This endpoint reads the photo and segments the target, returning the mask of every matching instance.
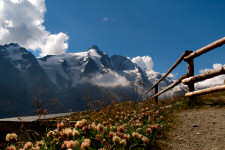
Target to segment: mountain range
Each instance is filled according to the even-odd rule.
[[[50,112],[64,112],[70,109],[73,111],[81,111],[88,108],[88,101],[91,101],[94,105],[94,99],[108,104],[112,101],[135,100],[141,100],[146,90],[150,88],[156,81],[162,77],[162,74],[154,71],[152,69],[142,68],[130,59],[126,57],[118,55],[114,55],[110,57],[96,46],[92,46],[89,50],[77,53],[68,53],[60,55],[48,55],[41,58],[37,58],[29,51],[15,43],[12,43],[0,46],[0,108],[1,106],[0,117],[8,117],[22,115],[33,115],[36,109],[37,109],[33,101],[36,98],[41,101],[41,108],[46,109]],[[168,77],[161,82],[160,89],[174,82],[174,78]],[[96,102],[95,107],[98,107]]]

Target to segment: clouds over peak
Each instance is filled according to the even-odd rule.
[[[69,38],[66,34],[59,32],[61,33],[55,34],[51,34],[48,30],[47,32],[43,25],[44,21],[44,15],[46,11],[45,0],[0,0],[0,44],[5,44],[13,42],[13,43],[17,43],[22,46],[28,49],[37,50],[41,50],[41,56],[52,54],[61,54],[65,52],[68,47],[68,43],[67,42]]]
[[[64,51],[68,48],[68,44],[64,42],[66,41],[70,38],[65,34],[61,32],[57,34],[52,34],[48,36],[44,44],[43,46],[42,44],[41,50],[42,48],[42,53],[41,51],[40,56],[53,55],[58,54],[62,54],[66,52]]]
[[[142,57],[138,56],[134,58],[133,57],[132,62],[136,64],[140,67],[145,70],[148,70],[146,69],[151,70],[153,68],[154,64],[152,58],[149,56],[144,56]]]
[[[98,74],[98,73],[93,75],[93,76],[90,77],[92,78],[83,78],[80,82],[80,83],[84,83],[88,82],[95,85],[102,87],[112,88],[115,87],[120,86],[125,87],[130,85],[130,82],[123,76],[122,76],[115,72],[111,71],[110,72],[103,74]]]

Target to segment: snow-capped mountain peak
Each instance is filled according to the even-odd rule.
[[[100,48],[96,45],[93,45],[89,50],[91,49],[94,50],[101,55],[104,53],[99,49]]]
[[[80,79],[84,76],[86,76],[97,72],[102,73],[109,72],[111,67],[111,65],[109,61],[108,55],[99,50],[100,49],[96,46],[92,46],[88,51],[75,53],[69,53],[61,55],[47,56],[38,59],[39,64],[43,67],[49,77],[54,84],[61,88],[75,87],[80,81]]]
[[[17,44],[15,43],[9,43],[11,44],[7,44],[5,45],[0,47],[1,54],[4,55],[5,58],[8,58],[12,60],[12,61],[15,60],[19,60],[23,59],[22,55],[27,53],[27,51],[25,50]]]
[[[123,56],[118,55],[114,55],[110,57],[111,62],[113,67],[114,67],[115,70],[131,70],[135,69],[135,66],[133,62],[129,59]]]
[[[132,60],[126,57],[118,55],[114,55],[109,58],[107,54],[103,52],[96,46],[92,46],[90,49],[84,52],[73,53],[69,53],[61,55],[52,56],[48,56],[38,59],[39,63],[45,71],[51,81],[60,89],[65,89],[69,88],[76,87],[81,84],[87,83],[92,84],[99,86],[105,86],[110,87],[105,83],[106,79],[110,76],[116,76],[113,78],[118,80],[113,82],[122,81],[127,84],[121,84],[121,86],[126,85],[131,82],[137,86],[139,86],[139,93],[143,93],[159,79],[162,75],[156,72],[149,68],[143,68],[143,64],[140,68],[139,63],[141,62],[139,58],[136,64]],[[173,82],[169,79],[165,79],[165,81],[160,85],[165,86]],[[143,62],[148,63],[151,58],[149,57],[143,57]],[[149,64],[144,65],[149,67]],[[113,85],[119,85],[118,83]]]
[[[29,61],[31,60],[29,59],[35,59],[35,57],[29,52],[24,48],[19,46],[17,43],[12,43],[8,44],[5,45],[1,46],[0,47],[0,55],[6,59],[8,59],[14,67],[18,69],[19,70],[23,71],[30,67],[31,65]]]
[[[11,91],[15,92],[16,97],[16,101],[24,100],[28,101],[36,97],[47,99],[55,98],[62,102],[66,109],[71,107],[75,108],[74,111],[83,110],[87,107],[86,103],[81,100],[88,94],[84,91],[87,90],[90,95],[98,99],[105,100],[105,98],[102,99],[102,94],[108,95],[106,91],[115,95],[120,100],[124,99],[124,95],[120,94],[132,95],[137,93],[138,97],[151,87],[154,83],[157,80],[163,75],[153,71],[147,63],[151,61],[150,57],[146,57],[142,58],[145,63],[145,66],[140,66],[141,58],[135,63],[130,59],[126,57],[118,55],[114,55],[110,57],[105,53],[100,50],[97,46],[93,46],[86,51],[82,52],[61,54],[62,55],[50,55],[37,59],[30,52],[16,44],[7,44],[9,45],[0,46],[0,65],[2,69],[0,69],[0,83],[1,87],[4,87],[5,92],[0,92],[0,99],[15,99]],[[167,86],[173,81],[167,78],[162,83],[160,88]],[[134,86],[138,88],[134,91]],[[4,93],[8,94],[6,97]]]

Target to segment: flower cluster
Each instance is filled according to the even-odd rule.
[[[163,115],[164,115],[163,110],[160,110],[157,106],[153,105],[149,102],[136,103],[132,102],[125,102],[123,103],[111,105],[105,108],[100,111],[81,113],[76,113],[70,116],[69,119],[61,119],[57,124],[55,129],[49,131],[43,141],[39,141],[34,144],[30,142],[26,142],[21,150],[30,149],[40,149],[41,147],[47,149],[72,149],[74,150],[97,149],[101,150],[106,149],[128,149],[132,146],[132,149],[140,148],[147,149],[153,145],[157,136],[160,137],[163,133],[163,127],[165,123]],[[13,134],[8,134],[6,137],[6,141],[9,141],[13,139],[17,140],[17,136]],[[68,121],[76,121],[76,123],[72,125]],[[9,149],[15,148],[12,146],[7,148]]]
[[[14,133],[10,133],[12,134],[7,134],[6,137],[6,141],[8,142],[12,140],[16,140],[17,142],[17,135]]]
[[[84,140],[81,145],[81,149],[88,149],[90,147],[91,141],[90,139],[84,139]]]
[[[71,140],[69,141],[64,141],[61,147],[61,148],[65,148],[65,147],[69,149],[70,147],[71,149],[74,148],[78,147],[79,143],[76,139],[76,141]]]

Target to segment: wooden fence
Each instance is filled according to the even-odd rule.
[[[225,85],[218,86],[204,89],[202,90],[195,91],[194,84],[201,81],[223,74],[225,74],[225,66],[220,67],[222,68],[217,69],[204,73],[194,76],[194,58],[195,58],[225,44],[225,37],[222,38],[202,48],[195,51],[195,52],[187,50],[181,55],[181,56],[168,71],[168,72],[159,79],[146,93],[147,94],[153,89],[155,89],[155,95],[150,98],[151,99],[155,98],[156,103],[158,103],[158,96],[169,90],[174,87],[181,83],[182,83],[188,86],[187,94],[186,92],[185,96],[189,98],[189,102],[192,102],[195,98],[195,96],[221,91],[225,90]],[[164,89],[162,91],[158,92],[158,87],[159,83],[169,75],[183,60],[187,63],[187,74],[186,74]]]

